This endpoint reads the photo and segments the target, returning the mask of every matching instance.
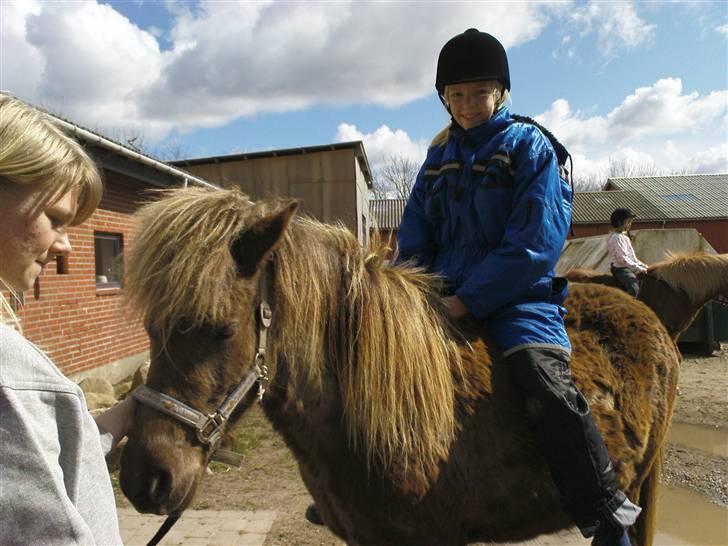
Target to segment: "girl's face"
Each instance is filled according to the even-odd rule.
[[[47,192],[11,184],[0,184],[0,278],[13,288],[20,291],[30,289],[46,264],[58,255],[70,253],[71,248],[65,228],[73,220],[76,210],[76,193],[72,191],[67,192],[55,201],[51,201]]]
[[[494,113],[497,99],[501,92],[501,85],[495,80],[478,81],[448,85],[445,90],[445,97],[454,120],[465,129],[470,129],[488,121]]]

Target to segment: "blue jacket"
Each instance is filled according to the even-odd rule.
[[[560,178],[557,158],[549,141],[534,125],[513,121],[507,108],[502,108],[486,123],[469,130],[452,125],[447,143],[430,149],[412,190],[398,231],[399,261],[409,260],[444,277],[446,294],[457,294],[473,315],[485,323],[502,349],[507,353],[526,345],[558,346],[569,350],[569,342],[563,324],[564,309],[561,305],[566,295],[566,282],[554,282],[554,269],[569,230],[572,208],[572,192],[567,182]]]

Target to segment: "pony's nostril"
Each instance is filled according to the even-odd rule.
[[[151,472],[151,475],[149,485],[149,497],[152,502],[157,505],[165,503],[168,499],[171,488],[171,478],[169,473],[161,469],[156,469]]]

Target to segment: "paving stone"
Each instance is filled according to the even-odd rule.
[[[250,533],[268,533],[272,525],[272,520],[262,519],[258,519],[256,518],[248,523],[245,530]]]
[[[239,537],[238,542],[234,544],[238,546],[264,546],[266,534],[262,533],[245,533]]]
[[[190,510],[185,512],[160,543],[161,546],[263,546],[267,535],[277,515],[276,511],[246,511]],[[144,546],[155,534],[166,518],[150,514],[139,514],[131,509],[118,509],[121,536],[127,546]]]

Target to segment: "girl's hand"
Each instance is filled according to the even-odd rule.
[[[454,295],[453,296],[445,297],[443,301],[446,311],[451,318],[457,320],[466,317],[469,313],[469,311],[465,305],[458,296]]]
[[[95,421],[99,425],[106,431],[111,433],[114,438],[113,445],[115,445],[130,431],[133,421],[137,403],[133,396],[127,396],[123,401],[110,408],[105,412],[95,417]]]

